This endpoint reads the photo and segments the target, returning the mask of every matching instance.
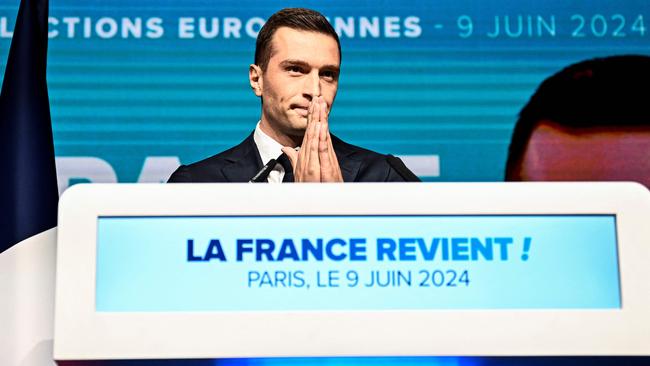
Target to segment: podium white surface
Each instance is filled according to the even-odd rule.
[[[66,192],[61,199],[58,241],[55,338],[54,353],[57,360],[201,358],[301,356],[540,355],[650,355],[650,289],[649,278],[650,192],[634,183],[469,183],[465,184],[358,184],[286,185],[216,184],[132,185],[77,185]],[[403,263],[427,264],[419,259],[411,260],[411,248],[425,248],[403,235],[422,223],[481,230],[489,230],[491,223],[505,222],[515,232],[514,223],[531,218],[550,225],[566,219],[570,223],[612,222],[613,227],[602,229],[613,236],[613,256],[606,260],[616,271],[609,293],[585,307],[578,296],[564,302],[520,305],[516,296],[488,293],[494,299],[478,305],[462,300],[449,305],[427,294],[428,302],[386,296],[386,305],[373,301],[351,303],[355,293],[334,291],[330,294],[353,294],[314,304],[306,297],[326,293],[317,288],[305,293],[306,301],[277,305],[272,292],[253,292],[249,267],[248,284],[233,292],[220,292],[220,288],[207,289],[251,307],[244,309],[231,308],[209,297],[177,296],[184,286],[168,284],[168,298],[178,298],[172,305],[147,299],[152,282],[138,274],[138,260],[147,260],[135,249],[116,261],[110,238],[160,234],[161,243],[168,239],[164,226],[172,226],[184,239],[175,249],[180,268],[170,272],[184,280],[200,269],[217,273],[226,266],[216,246],[205,251],[208,241],[194,241],[193,233],[220,222],[217,237],[230,229],[254,238],[270,240],[283,236],[271,233],[273,227],[287,228],[294,221],[322,237],[359,223],[360,232],[370,232],[395,226],[395,242],[407,249],[389,251],[391,244],[373,233],[358,239],[369,247],[355,254],[374,265],[394,254],[394,268],[411,269]],[[509,246],[489,243],[494,252],[481,254],[459,240],[449,256],[455,256],[460,263],[516,261],[518,268],[529,264],[541,250],[533,234],[530,252],[525,249],[525,238],[517,233]],[[337,259],[354,246],[349,236],[347,241],[324,251],[326,258],[311,257],[314,263],[336,263],[343,272],[371,273],[353,263],[351,251],[345,259]],[[257,258],[255,239],[237,240],[239,264],[231,253],[235,240],[221,240],[235,270],[246,270],[246,258]],[[284,261],[310,272],[309,261],[286,249]],[[415,290],[369,288],[360,298],[402,293]],[[135,283],[150,284],[140,293],[128,286],[119,272],[128,270]],[[272,265],[281,249],[278,238],[274,254],[261,255],[255,265]],[[542,274],[560,270],[556,267],[535,269]],[[585,283],[574,291],[585,291],[594,284]],[[442,276],[457,268],[443,265]],[[247,297],[271,294],[251,302]],[[506,259],[503,247],[514,248]],[[553,294],[554,284],[548,283],[549,293]],[[128,287],[132,293],[119,293]],[[168,225],[156,226],[163,219]],[[542,286],[533,291],[548,291]],[[284,292],[290,298],[296,293]]]

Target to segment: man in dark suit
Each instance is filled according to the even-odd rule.
[[[270,161],[266,182],[374,182],[418,180],[397,158],[349,145],[329,133],[328,116],[337,92],[341,58],[339,38],[330,24],[320,13],[306,9],[295,8],[281,10],[270,17],[259,33],[256,44],[255,63],[249,66],[249,81],[254,93],[262,99],[262,114],[254,132],[240,144],[226,151],[196,163],[179,167],[170,177],[169,182],[247,182]],[[272,159],[277,159],[277,164],[273,164]]]

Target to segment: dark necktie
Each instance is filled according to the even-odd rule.
[[[294,182],[293,168],[286,154],[282,153],[277,159],[277,163],[281,165],[284,168],[285,172],[282,182]]]

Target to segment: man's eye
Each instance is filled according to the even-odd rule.
[[[329,71],[325,71],[321,73],[321,76],[326,79],[330,80],[334,80],[336,77],[336,76],[335,72]]]
[[[296,66],[288,66],[286,70],[291,73],[302,73],[302,69],[300,67]]]

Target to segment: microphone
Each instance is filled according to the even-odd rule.
[[[402,160],[392,155],[388,154],[386,157],[388,163],[398,174],[401,177],[407,182],[422,182],[412,171],[410,171],[402,161]]]
[[[277,163],[277,159],[271,159],[263,168],[250,179],[249,183],[262,183],[266,182],[269,175]]]

